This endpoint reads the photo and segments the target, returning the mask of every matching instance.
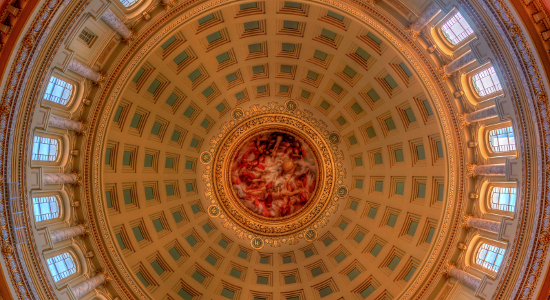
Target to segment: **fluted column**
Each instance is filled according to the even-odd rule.
[[[448,275],[454,278],[459,282],[462,284],[467,286],[474,290],[477,290],[481,282],[481,279],[469,273],[455,267],[451,267],[448,272]]]
[[[71,288],[71,289],[73,293],[76,298],[79,298],[85,295],[98,287],[105,282],[105,277],[101,274],[99,274]]]
[[[505,176],[506,174],[506,165],[504,164],[495,164],[491,165],[468,165],[468,177],[483,176]]]
[[[110,9],[107,9],[100,18],[106,23],[116,32],[121,35],[124,39],[127,39],[131,38],[132,34],[132,30],[129,29]]]
[[[82,123],[77,121],[51,114],[49,120],[48,124],[52,127],[65,129],[74,131],[79,132],[82,130]]]
[[[66,228],[60,229],[50,232],[51,239],[52,243],[55,243],[63,241],[74,237],[79,236],[85,233],[85,227],[82,225],[76,225],[78,226],[74,226]]]
[[[74,58],[73,58],[70,63],[68,69],[78,74],[95,82],[100,82],[102,79],[102,75],[98,72]]]
[[[483,219],[471,217],[472,216],[468,216],[465,223],[466,226],[482,230],[489,231],[494,233],[498,233],[500,230],[501,223],[500,222]]]
[[[78,176],[77,174],[57,173],[44,173],[43,176],[43,183],[44,185],[51,184],[69,184],[76,183],[78,180]]]
[[[455,59],[449,63],[450,64],[445,65],[443,69],[446,75],[450,75],[455,72],[463,68],[472,63],[476,60],[475,54],[471,51],[468,52]]]
[[[498,111],[496,106],[493,106],[478,110],[471,113],[467,114],[464,115],[464,121],[469,124],[472,123],[477,122],[488,119],[499,116],[498,115]]]
[[[421,30],[430,22],[434,19],[437,14],[441,11],[441,8],[436,3],[432,3],[418,18],[417,20],[410,25],[409,30],[414,33],[412,34],[416,37]]]

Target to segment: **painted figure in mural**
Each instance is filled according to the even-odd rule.
[[[267,133],[261,133],[251,139],[242,146],[233,158],[231,170],[231,178],[235,192],[245,207],[254,212],[265,217],[284,217],[292,214],[304,207],[315,190],[318,172],[316,163],[311,151],[303,141],[289,134],[275,131]]]

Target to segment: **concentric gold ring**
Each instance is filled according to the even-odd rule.
[[[331,150],[324,137],[313,127],[302,120],[285,114],[266,114],[250,118],[238,124],[225,136],[215,154],[212,176],[212,181],[217,199],[222,209],[234,222],[255,233],[267,236],[281,236],[295,233],[312,224],[325,210],[331,199],[335,185],[336,173],[336,168]],[[299,211],[288,216],[272,218],[264,217],[252,212],[244,206],[238,198],[232,186],[231,179],[231,159],[247,139],[260,133],[277,131],[293,135],[305,141],[314,155],[318,168],[316,188],[306,205]]]

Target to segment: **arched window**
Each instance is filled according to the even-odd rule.
[[[490,205],[492,209],[504,211],[509,212],[514,212],[516,203],[516,188],[504,187],[495,186],[491,188],[490,195]]]
[[[59,150],[58,140],[39,136],[35,136],[34,139],[32,155],[32,160],[43,161],[56,161]]]
[[[509,127],[505,127],[491,130],[489,132],[489,144],[492,151],[496,153],[500,153],[514,151],[516,150],[516,147],[513,129],[510,125]]]
[[[441,30],[444,36],[453,46],[458,44],[473,33],[473,31],[469,24],[466,21],[458,11],[457,13],[450,18],[442,25]]]
[[[491,244],[483,243],[479,249],[476,255],[476,259],[475,260],[476,264],[483,268],[487,269],[494,272],[497,272],[501,264],[503,257],[505,253],[505,249],[499,247]]]
[[[60,213],[59,206],[59,199],[55,196],[49,196],[45,197],[37,197],[33,198],[34,213],[35,217],[35,221],[38,222],[58,218]]]
[[[44,99],[49,101],[63,105],[66,105],[69,101],[72,95],[73,91],[73,85],[54,76],[51,76],[46,91],[44,95]]]
[[[132,6],[138,2],[140,0],[120,0],[121,4],[125,7],[127,7],[127,8]]]
[[[472,83],[476,93],[481,97],[484,97],[502,90],[502,87],[493,66],[488,68],[483,70],[476,74],[472,78]]]
[[[76,267],[75,262],[72,256],[67,252],[61,254],[47,259],[47,263],[51,273],[53,277],[56,282],[73,274],[76,272]]]

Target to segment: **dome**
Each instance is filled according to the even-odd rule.
[[[195,1],[172,0],[50,1],[32,3],[6,2],[3,6],[1,62],[3,99],[1,108],[3,200],[0,210],[3,257],[0,296],[7,299],[248,299],[252,300],[359,299],[540,299],[548,297],[547,255],[550,209],[547,198],[546,106],[548,102],[548,33],[538,25],[548,23],[548,8],[542,3],[445,2],[428,0],[328,1]]]

